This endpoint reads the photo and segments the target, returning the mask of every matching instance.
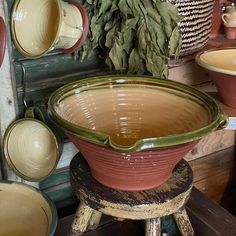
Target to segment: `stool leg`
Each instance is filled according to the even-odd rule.
[[[194,231],[193,229],[190,221],[186,211],[185,208],[180,208],[178,212],[174,213],[174,217],[180,231],[183,236],[192,236],[194,235]]]
[[[71,236],[78,235],[85,232],[87,229],[89,222],[90,219],[92,215],[94,210],[87,205],[83,202],[81,202],[76,212],[76,214],[71,227]]]
[[[145,225],[146,231],[145,236],[161,236],[161,227],[160,218],[153,218],[155,219],[150,219],[146,220],[146,227]]]
[[[88,229],[91,230],[93,230],[97,228],[100,222],[102,215],[102,213],[96,210],[93,210],[92,216],[91,217],[89,221]]]

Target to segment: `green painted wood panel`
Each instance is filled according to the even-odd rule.
[[[18,102],[18,116],[19,118],[23,116],[25,109],[23,102],[25,98],[28,105],[33,105],[37,103],[44,103],[53,91],[64,84],[78,80],[90,75],[95,75],[107,73],[110,73],[107,66],[103,60],[98,56],[97,52],[94,52],[93,56],[88,60],[81,62],[79,58],[79,54],[64,54],[56,50],[54,50],[41,58],[37,59],[28,59],[23,57],[17,50],[11,38],[13,71],[13,78],[15,79],[16,89],[16,94]],[[71,188],[69,178],[69,171],[68,167],[57,171],[45,180],[39,183],[40,189],[46,193],[56,204],[58,206],[69,204],[76,201],[76,199]],[[8,6],[9,16],[7,28],[10,33],[10,22],[12,7],[14,0],[6,0]],[[23,71],[25,71],[25,77],[23,72]]]
[[[95,52],[94,55],[88,60],[81,62],[79,58],[71,54],[61,54],[46,56],[38,59],[18,60],[14,61],[14,65],[16,80],[17,87],[23,84],[23,68],[25,71],[25,77],[28,87],[31,83],[40,84],[44,84],[45,86],[46,81],[51,82],[55,83],[57,81],[67,83],[68,81],[62,78],[64,76],[74,74],[84,74],[93,73],[94,70],[100,70],[100,71],[109,69],[101,58],[100,60],[98,56]],[[39,80],[44,79],[43,82]]]
[[[69,169],[67,168],[62,168],[64,169],[57,170],[50,176],[46,179],[44,180],[39,183],[39,186],[41,190],[47,189],[51,187],[66,183],[68,183],[70,180],[69,173]]]
[[[70,186],[66,186],[65,185],[61,186],[58,186],[57,185],[58,189],[52,188],[47,190],[43,190],[44,193],[48,195],[53,202],[58,203],[62,202],[67,199],[67,200],[75,198],[72,188]]]

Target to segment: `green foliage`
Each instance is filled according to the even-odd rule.
[[[159,0],[84,0],[83,3],[89,12],[91,24],[90,25],[90,35],[80,52],[81,60],[83,60],[91,55],[94,49],[98,48],[109,66],[115,69],[121,73],[138,73],[143,71],[147,71],[160,78],[167,78],[168,74],[167,60],[171,55],[177,57],[181,46],[181,36],[178,28],[178,24],[182,19],[178,14],[177,7],[167,1]]]

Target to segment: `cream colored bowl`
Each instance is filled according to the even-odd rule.
[[[10,167],[21,177],[30,181],[39,181],[49,176],[55,169],[57,165],[62,149],[59,142],[57,138],[50,128],[42,122],[36,119],[32,118],[24,118],[14,122],[10,125],[5,133],[4,138],[3,147],[4,145],[4,153],[7,161]]]
[[[82,16],[79,9],[75,6],[66,2],[59,0],[16,0],[12,10],[11,27],[13,39],[15,44],[18,49],[25,57],[34,58],[40,57],[52,49],[57,48],[67,49],[73,47],[82,35],[83,31],[83,23]]]
[[[231,107],[236,108],[236,48],[223,48],[219,49],[218,48],[209,50],[200,53],[196,56],[196,60],[199,65],[206,69],[210,77],[216,86],[221,100],[226,105]]]
[[[56,228],[57,222],[57,213],[54,204],[44,195],[35,189],[31,187],[19,183],[9,182],[0,181],[0,235],[3,236],[53,236]]]
[[[231,75],[236,75],[236,48],[225,48],[221,49],[213,49],[203,52],[199,53],[197,57],[196,58],[197,62],[203,67],[208,70]]]

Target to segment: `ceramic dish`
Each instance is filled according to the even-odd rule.
[[[224,48],[220,49],[213,49],[209,50],[199,53],[196,57],[196,62],[205,69],[216,86],[221,99],[223,103],[231,107],[236,108],[236,52],[236,48]]]
[[[53,120],[62,127],[87,160],[93,175],[97,180],[106,185],[115,188],[126,190],[140,190],[158,186],[169,178],[175,165],[187,152],[191,150],[199,139],[222,126],[227,122],[227,118],[220,110],[216,102],[206,94],[186,85],[171,81],[148,77],[130,76],[101,76],[75,82],[62,87],[51,95],[49,102],[49,111]]]
[[[13,6],[11,20],[11,29],[13,41],[20,53],[26,57],[34,59],[42,56],[54,49],[60,49],[67,53],[73,52],[82,46],[87,36],[89,24],[88,21],[88,15],[86,9],[81,4],[74,2],[69,3],[61,0],[16,0]]]
[[[57,212],[55,207],[53,203],[44,194],[37,190],[33,188],[23,184],[14,182],[6,181],[0,181],[0,209],[1,207],[0,216],[0,236],[24,236],[28,235],[33,236],[53,236],[55,232],[57,224]]]
[[[63,147],[63,139],[53,127],[42,118],[42,120],[37,119],[34,117],[34,113],[37,108],[28,108],[26,112],[25,118],[20,119],[13,122],[9,125],[4,134],[3,141],[3,145],[4,155],[8,164],[15,173],[22,178],[31,181],[41,181],[49,176],[53,173],[57,166],[59,160],[62,153]]]

